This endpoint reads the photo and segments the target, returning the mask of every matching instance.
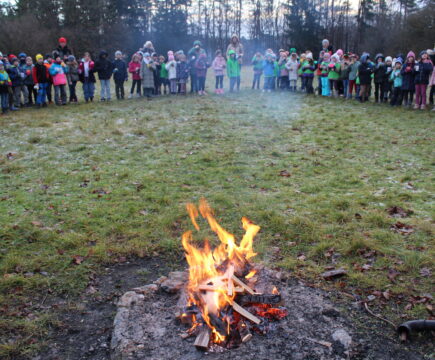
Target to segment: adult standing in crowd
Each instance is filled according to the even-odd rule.
[[[56,52],[60,56],[62,60],[65,60],[69,57],[67,56],[73,55],[71,49],[68,48],[67,44],[67,40],[65,37],[61,37],[58,41],[59,45],[58,46],[53,52]]]
[[[146,41],[142,50],[140,50],[144,53],[154,54],[155,50],[153,43],[150,41]]]
[[[191,85],[191,93],[197,92],[198,91],[197,86],[197,81],[195,64],[197,60],[198,60],[201,53],[205,54],[205,50],[202,48],[202,44],[201,41],[197,40],[193,42],[193,47],[189,50],[188,55],[188,61],[190,69]]]

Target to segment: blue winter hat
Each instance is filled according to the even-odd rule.
[[[27,56],[27,54],[23,52],[21,52],[18,56],[18,58],[26,58]]]
[[[76,56],[70,55],[69,55],[67,60],[70,62],[72,62],[76,60],[75,57]]]

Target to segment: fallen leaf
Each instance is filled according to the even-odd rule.
[[[393,269],[389,269],[387,276],[390,281],[394,283],[395,283],[396,278],[400,273],[397,271]]]
[[[357,220],[361,220],[362,218],[361,214],[357,213],[354,214],[356,215],[354,215]]]
[[[431,276],[431,271],[430,269],[425,267],[426,268],[422,268],[419,273],[420,273],[420,275],[424,277],[428,277]]]
[[[57,253],[60,255],[63,255],[65,251],[61,249],[57,249]]]
[[[391,226],[390,229],[395,232],[399,233],[403,235],[408,235],[414,232],[413,226],[411,225],[405,224],[401,222],[397,222]]]
[[[302,254],[298,256],[297,259],[301,261],[305,261],[306,257],[304,254]]]
[[[292,175],[286,170],[281,170],[279,174],[279,176],[285,177],[289,177]]]
[[[386,210],[390,216],[397,218],[403,218],[407,217],[412,214],[413,214],[413,211],[411,210],[406,210],[400,207],[396,206],[393,206],[387,209]]]
[[[72,256],[72,263],[76,265],[80,265],[84,260],[84,257],[79,255],[76,255]]]
[[[31,224],[37,227],[41,227],[44,225],[39,221],[32,221]]]

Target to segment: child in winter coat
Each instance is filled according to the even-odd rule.
[[[52,104],[52,86],[53,88],[52,78],[50,74],[50,80],[47,89],[47,95],[48,103],[51,104]],[[45,57],[44,63],[48,70],[48,72],[53,62],[53,58],[51,54],[46,54]]]
[[[2,114],[6,114],[8,112],[9,104],[9,89],[12,85],[11,81],[8,74],[5,70],[4,62],[0,60],[0,102],[2,110]]]
[[[288,73],[288,77],[289,89],[291,91],[296,92],[297,88],[298,71],[299,65],[296,53],[292,53],[286,64],[286,68]],[[304,64],[306,64],[306,61],[304,61]]]
[[[79,102],[76,93],[76,87],[77,83],[79,80],[79,66],[74,55],[70,55],[67,57],[66,72],[67,79],[69,90],[69,101],[75,103]]]
[[[7,70],[10,79],[12,83],[13,97],[13,105],[11,106],[11,110],[18,110],[21,105],[22,105],[21,100],[21,96],[22,90],[27,92],[27,88],[24,87],[23,82],[25,75],[20,69],[19,64],[19,60],[16,58],[12,58],[11,65]],[[24,101],[26,101],[26,94],[24,97]]]
[[[385,63],[386,69],[383,84],[383,88],[384,96],[382,100],[380,100],[387,104],[389,98],[391,98],[392,89],[390,80],[391,74],[393,70],[392,62],[393,60],[391,56],[387,56],[385,59]]]
[[[275,56],[273,53],[267,53],[264,60],[263,65],[264,81],[264,85],[263,92],[268,91],[266,92],[271,92],[275,87],[275,80],[277,64]]]
[[[375,60],[374,74],[375,92],[375,102],[378,103],[383,101],[384,97],[384,84],[387,67],[384,61],[384,56],[380,53],[376,55]]]
[[[25,73],[25,77],[23,81],[25,86],[27,87],[28,97],[28,106],[32,106],[35,102],[36,105],[36,99],[37,93],[35,89],[34,88],[34,84],[32,75],[33,67],[34,67],[32,58],[28,55],[25,60],[25,64],[22,67]]]
[[[403,106],[408,107],[412,107],[413,98],[415,90],[415,81],[414,83],[415,75],[415,56],[414,52],[410,51],[407,55],[406,60],[402,67],[402,88]]]
[[[234,88],[235,86],[238,92],[240,89],[240,65],[237,59],[236,52],[230,49],[228,53],[229,57],[227,61],[227,76],[229,77],[230,83],[230,93],[234,92]]]
[[[130,64],[129,62],[128,70],[131,75],[132,73],[132,86],[131,86],[129,98],[132,98],[136,86],[137,97],[141,97],[141,80],[140,75],[141,61],[140,57],[138,53],[134,53],[132,57]]]
[[[21,93],[23,96],[23,101],[20,105],[23,107],[28,107],[29,105],[29,94],[27,86],[25,82],[26,76],[27,78],[26,72],[27,74],[26,60],[27,56],[26,53],[21,52],[18,56],[19,64],[18,63],[18,68],[22,81],[21,85],[20,90],[19,98],[21,98]]]
[[[306,55],[306,57],[304,61],[300,66],[302,73],[302,82],[304,85],[304,89],[306,90],[307,94],[313,94],[314,92],[313,85],[314,73],[316,69],[316,66],[313,59],[313,55],[311,52]]]
[[[433,69],[432,74],[429,81],[429,86],[430,84],[431,88],[429,96],[429,100],[431,105],[434,105],[434,101],[435,85],[435,67],[434,70]],[[434,65],[435,63],[435,50],[430,49],[429,48],[428,53],[432,58],[431,60]],[[433,107],[432,111],[435,111],[435,105],[434,108]]]
[[[169,84],[170,94],[174,96],[177,92],[177,63],[175,59],[173,51],[168,51],[168,60],[165,66],[166,69],[168,73]]]
[[[394,68],[391,73],[390,78],[393,84],[392,98],[391,99],[390,105],[393,106],[399,106],[402,102],[402,75],[401,71],[402,67],[402,63],[401,59],[396,59],[395,63]]]
[[[140,74],[142,82],[143,91],[143,95],[147,97],[147,98],[151,98],[153,94],[154,90],[154,73],[156,69],[156,65],[149,53],[145,53],[141,66]]]
[[[110,79],[112,75],[113,71],[113,66],[112,62],[108,58],[108,54],[106,51],[102,50],[99,55],[99,59],[95,63],[94,69],[98,74],[100,82],[101,87],[100,100],[102,102],[111,100],[110,86]]]
[[[283,51],[280,52],[280,57],[278,61],[279,73],[279,88],[282,90],[288,90],[289,88],[289,72],[286,65],[288,60],[287,52]]]
[[[95,69],[95,65],[91,58],[90,53],[86,52],[82,60],[79,65],[79,78],[83,85],[83,89],[84,97],[86,102],[90,101],[92,102],[94,98],[95,86],[96,81],[94,73]]]
[[[349,85],[348,92],[348,99],[352,99],[353,92],[355,91],[355,97],[358,98],[359,96],[357,92],[356,80],[360,63],[357,59],[357,55],[353,53],[350,57],[350,64],[348,70]]]
[[[328,77],[330,85],[330,88],[333,96],[337,97],[339,94],[339,81],[340,77],[341,69],[340,59],[338,54],[334,54],[331,58],[331,61],[328,66]]]
[[[66,72],[66,67],[62,60],[62,58],[57,54],[55,61],[51,66],[49,70],[50,75],[52,76],[55,93],[55,103],[58,105],[66,105],[67,97],[65,88],[67,83]]]
[[[211,65],[207,62],[207,58],[205,52],[201,52],[198,58],[195,63],[196,74],[197,84],[197,90],[199,95],[206,95],[205,88],[206,76],[208,67]]]
[[[160,68],[160,84],[159,93],[162,94],[161,88],[163,85],[163,93],[166,95],[169,87],[168,72],[167,68],[166,70],[166,65],[165,58],[162,54],[159,58]]]
[[[414,68],[415,74],[415,89],[416,93],[415,104],[414,109],[418,109],[425,110],[426,106],[426,96],[427,86],[429,83],[429,78],[431,73],[433,69],[433,65],[426,51],[422,51],[419,56],[420,57]]]
[[[115,51],[115,59],[112,66],[113,70],[115,84],[115,88],[116,96],[118,100],[122,99],[123,100],[125,95],[124,90],[124,84],[128,79],[127,65],[123,59],[123,55],[121,51]]]
[[[185,54],[183,53],[179,53],[179,60],[176,67],[177,80],[179,87],[179,93],[186,96],[186,92],[187,84],[190,72],[189,64],[187,62],[187,58]]]
[[[320,65],[321,75],[322,96],[330,96],[331,94],[330,87],[330,83],[328,77],[329,68],[330,62],[330,56],[329,52],[325,52],[323,56],[323,60]]]
[[[43,57],[41,54],[37,54],[35,58],[37,62],[33,68],[32,74],[34,85],[35,90],[37,90],[36,106],[39,108],[47,106],[46,100],[47,94],[47,89],[50,83],[50,77],[48,68],[45,66]]]
[[[350,59],[349,54],[344,54],[341,60],[340,65],[340,79],[342,86],[342,95],[345,99],[348,97],[349,79],[349,75]]]
[[[374,65],[370,60],[370,56],[368,53],[364,53],[361,57],[361,63],[358,69],[358,74],[360,85],[360,102],[368,101],[369,93],[372,80],[372,74],[374,69]]]
[[[261,76],[263,73],[263,65],[264,59],[261,53],[257,52],[253,58],[252,61],[254,76],[252,85],[252,89],[258,89],[260,88],[260,84]]]
[[[224,75],[224,71],[226,67],[226,61],[222,54],[222,50],[217,50],[215,54],[216,55],[214,61],[213,59],[212,67],[214,71],[215,77],[215,93],[218,94],[222,94],[224,93],[223,84]]]

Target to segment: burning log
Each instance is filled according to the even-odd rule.
[[[251,294],[247,295],[241,295],[237,297],[237,301],[242,305],[253,303],[266,304],[274,305],[279,304],[282,302],[282,298],[280,294],[256,294],[252,295]]]
[[[212,285],[199,285],[197,288],[197,290],[202,291],[216,291],[221,290],[221,287]],[[233,287],[233,292],[238,293],[244,293],[245,291],[245,289],[241,287]]]
[[[246,290],[249,294],[254,295],[255,293],[256,292],[247,285],[235,276],[233,274],[232,279],[234,282],[235,283]]]
[[[232,305],[234,310],[238,313],[243,316],[247,319],[253,322],[258,325],[259,324],[261,323],[261,319],[260,319],[245,309],[235,302],[233,302]]]
[[[198,335],[195,340],[194,345],[197,349],[203,350],[207,350],[209,345],[210,337],[210,330],[205,324],[201,329]]]
[[[252,335],[247,325],[244,321],[240,321],[238,326],[238,330],[241,338],[241,341],[244,343],[248,341],[252,338]]]

